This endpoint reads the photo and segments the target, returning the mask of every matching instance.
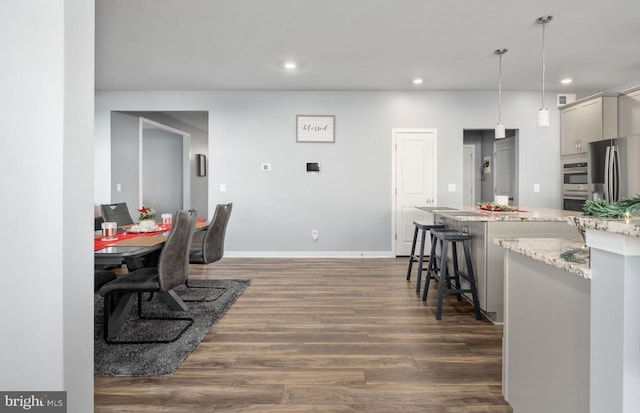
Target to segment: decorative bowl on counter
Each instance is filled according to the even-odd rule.
[[[500,204],[493,202],[484,202],[478,204],[478,207],[483,210],[499,212],[509,212],[518,211],[518,208],[509,206],[504,204]]]

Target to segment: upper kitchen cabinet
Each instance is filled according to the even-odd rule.
[[[623,137],[635,135],[640,135],[640,86],[639,87],[622,92],[619,98],[619,120],[620,136]]]
[[[560,110],[561,128],[561,154],[566,155],[587,152],[590,142],[601,140],[605,138],[613,138],[618,137],[618,102],[617,95],[605,94],[599,94],[562,106]]]

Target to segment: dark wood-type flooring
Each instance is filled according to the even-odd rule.
[[[172,377],[95,377],[95,412],[270,412],[321,413],[344,412],[390,413],[401,412],[466,413],[470,412],[503,413],[513,412],[501,395],[501,351],[502,327],[475,320],[471,306],[467,301],[457,302],[454,296],[446,298],[442,322],[435,319],[434,295],[425,305],[415,293],[414,275],[410,283],[405,280],[407,258],[369,259],[251,259],[227,258],[207,266],[191,265],[191,278],[248,278],[252,283]]]

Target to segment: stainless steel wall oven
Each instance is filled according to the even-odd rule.
[[[578,211],[582,211],[584,203],[588,198],[589,192],[588,164],[587,160],[588,158],[587,154],[580,154],[562,157],[562,208],[566,210]]]

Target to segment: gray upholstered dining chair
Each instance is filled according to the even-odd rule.
[[[226,204],[217,204],[214,216],[209,225],[206,231],[202,231],[195,233],[193,239],[191,247],[189,261],[194,264],[208,264],[220,260],[224,254],[224,243],[226,230],[233,204],[230,203]]]
[[[94,205],[94,231],[100,231],[101,229],[101,225],[104,221],[103,216],[102,218],[101,206],[99,205]]]
[[[104,204],[100,206],[102,217],[105,222],[117,222],[118,226],[133,224],[134,222],[129,212],[126,202],[120,202],[122,203]]]
[[[94,269],[94,291],[99,290],[103,285],[116,279],[117,277],[114,272],[104,269]]]
[[[172,228],[160,253],[157,267],[145,267],[135,270],[129,274],[107,283],[100,288],[99,292],[104,298],[104,337],[107,342],[113,344],[152,343],[166,343],[176,341],[193,322],[193,318],[183,317],[150,317],[142,315],[142,293],[146,292],[155,293],[164,293],[171,292],[176,287],[185,283],[188,276],[189,256],[189,250],[196,222],[196,211],[179,211],[175,213]],[[138,315],[141,319],[172,320],[186,320],[190,322],[174,337],[166,340],[147,340],[121,341],[111,340],[109,332],[109,320],[112,313],[112,307],[116,299],[121,299],[126,294],[137,294],[138,308]]]

